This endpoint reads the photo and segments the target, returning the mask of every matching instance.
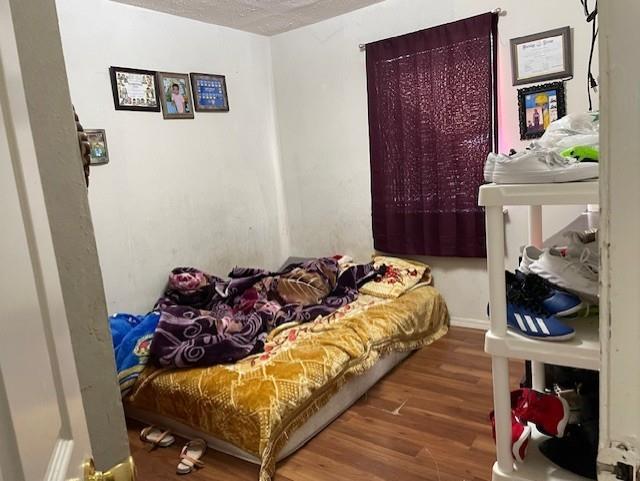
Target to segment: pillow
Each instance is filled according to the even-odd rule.
[[[386,268],[385,274],[381,277],[367,283],[360,288],[361,293],[389,299],[396,298],[406,292],[421,281],[431,283],[430,266],[416,261],[411,261],[397,258],[380,256],[374,256],[373,261],[376,268],[384,264]]]

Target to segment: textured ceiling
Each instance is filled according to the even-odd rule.
[[[373,4],[378,3],[384,0],[113,0],[119,2],[211,23],[265,35],[273,35],[314,23]]]

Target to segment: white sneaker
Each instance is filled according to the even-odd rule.
[[[559,287],[576,294],[590,301],[597,303],[598,297],[598,272],[593,270],[585,258],[575,258],[562,255],[562,251],[555,249],[547,249],[541,250],[533,246],[527,246],[524,250],[521,263],[517,269],[526,274],[534,273]]]
[[[484,180],[489,183],[493,183],[493,173],[495,168],[495,164],[496,160],[500,155],[492,152],[488,154],[488,156],[484,166]]]
[[[569,239],[569,243],[566,248],[566,255],[575,259],[580,259],[584,264],[588,265],[590,269],[599,274],[599,246],[597,238],[597,232],[582,232],[570,231],[564,235]]]
[[[573,159],[563,157],[556,152],[546,149],[538,149],[536,150],[527,150],[510,156],[498,155],[493,158],[492,181],[498,184],[554,183],[569,182],[598,178],[599,174],[599,167],[597,163],[583,162],[578,162]]]
[[[517,270],[527,275],[532,274],[530,267],[532,263],[536,261],[541,255],[542,251],[536,247],[532,245],[527,245],[523,250],[520,263]]]

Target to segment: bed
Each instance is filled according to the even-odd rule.
[[[213,448],[260,465],[260,481],[270,481],[275,471],[276,462],[292,454],[349,407],[382,377],[412,352],[433,342],[447,333],[449,320],[446,304],[436,289],[425,282],[420,282],[395,299],[362,294],[352,303],[342,307],[330,315],[305,324],[285,325],[272,332],[266,342],[264,352],[233,364],[177,370],[166,370],[149,367],[144,371],[125,403],[126,415],[140,421],[161,425],[187,437],[202,437]]]

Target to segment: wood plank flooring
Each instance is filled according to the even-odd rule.
[[[300,450],[278,465],[275,481],[487,481],[491,479],[491,468],[496,455],[487,413],[492,409],[491,360],[483,351],[483,332],[453,327],[447,336],[411,356],[375,386],[352,407]],[[195,481],[258,481],[258,469],[255,465],[209,450],[204,458],[207,467],[186,477],[174,474],[179,452],[184,440],[179,439],[174,446],[148,453],[138,438],[140,425],[132,421],[129,425],[129,437],[133,456],[138,467],[140,481],[190,480]],[[513,386],[517,385],[523,370],[522,363],[514,363],[511,370]]]

